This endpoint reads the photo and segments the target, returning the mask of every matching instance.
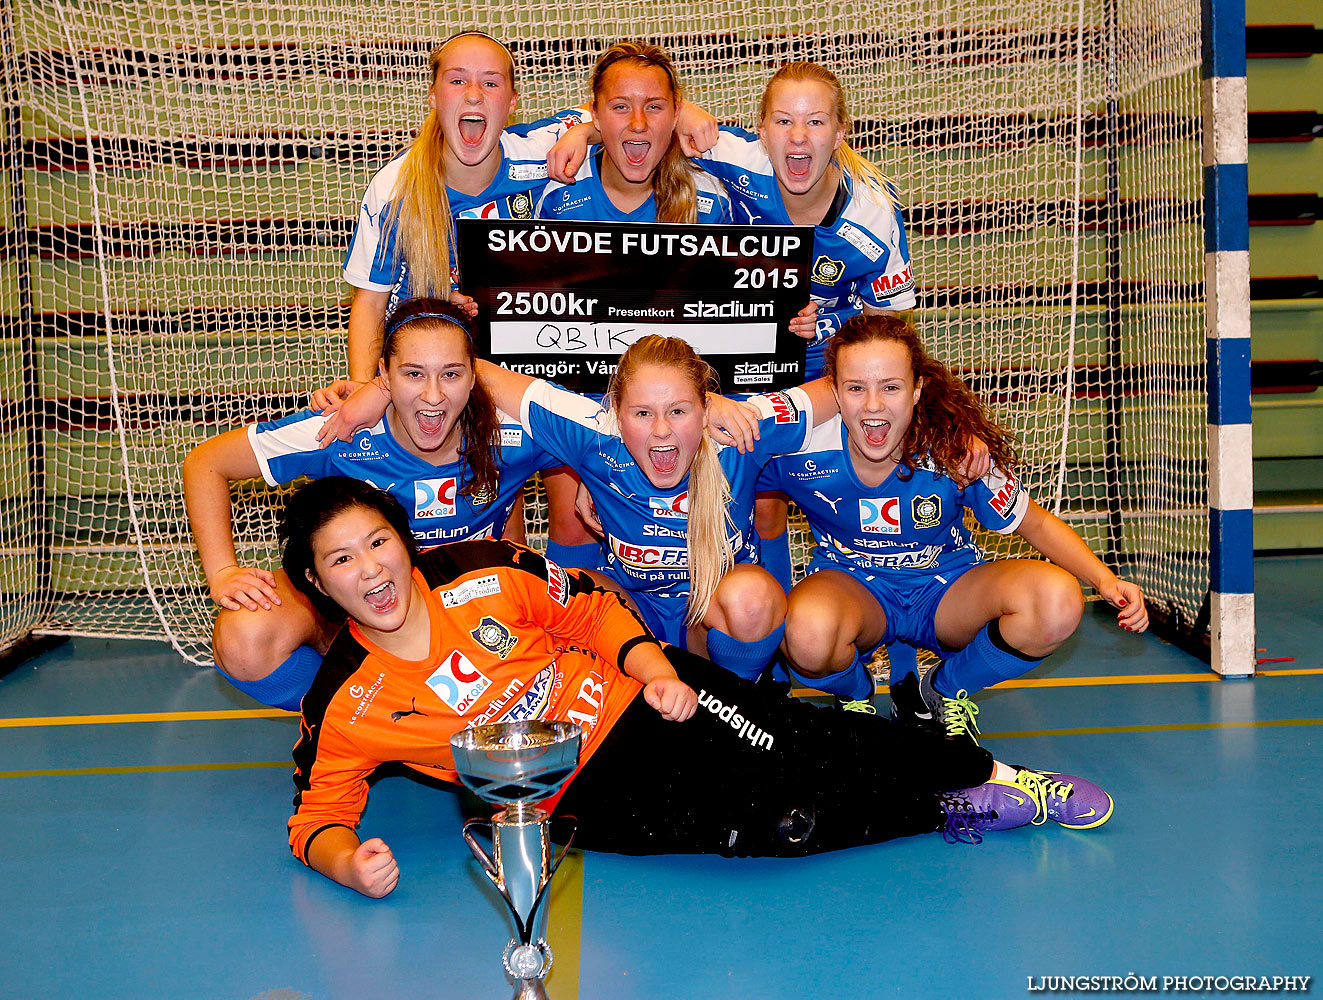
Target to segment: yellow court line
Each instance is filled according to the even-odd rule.
[[[1211,683],[1223,681],[1221,676],[1211,672],[1198,674],[1170,674],[1032,678],[1024,678],[1004,681],[990,687],[1002,689],[1049,688],[1184,683]],[[1282,676],[1323,675],[1323,668],[1302,668],[1294,669],[1257,671],[1255,676]],[[816,696],[821,693],[812,688],[799,687],[792,690],[794,697]],[[889,685],[879,684],[876,693],[889,693]]]
[[[1228,729],[1291,727],[1323,725],[1323,718],[1310,719],[1274,720],[1254,720],[1234,722],[1187,723],[1147,725],[1129,725],[1105,727],[1071,728],[1029,731],[983,732],[981,738],[1024,738],[1049,736],[1115,734]]]
[[[578,1000],[579,989],[585,859],[582,851],[573,848],[568,853],[554,877],[548,902],[547,942],[552,951],[553,963],[546,980],[549,994],[561,1000]]]
[[[1211,730],[1318,726],[1323,725],[1323,718],[1158,724],[1051,729],[1024,731],[982,732],[981,737],[1007,739],[1052,736],[1093,735]],[[0,771],[0,778],[98,775],[291,768],[291,761],[274,761],[126,766]],[[575,873],[574,864],[582,865],[581,852],[571,851],[563,865],[567,884],[577,880],[580,887],[578,904],[581,908],[582,868]],[[566,919],[572,919],[574,900],[567,898],[561,902],[572,909],[566,910]]]
[[[289,712],[281,709],[269,708],[246,710],[221,710],[67,716],[35,717],[0,719],[0,728],[16,728],[46,726],[117,724],[128,723],[225,720],[264,718],[298,717],[298,713]]]
[[[221,710],[34,717],[0,718],[0,729],[50,726],[95,725],[160,722],[230,720],[270,718],[298,718],[298,713],[272,708],[244,710]],[[1111,676],[1022,679],[1004,681],[992,686],[1000,689],[1049,688],[1180,683],[1211,683],[1221,681],[1222,677],[1213,673],[1192,674],[1116,675]],[[1255,676],[1290,676],[1323,675],[1323,668],[1259,670]],[[820,693],[813,689],[800,687],[791,690],[795,697],[815,696]],[[889,685],[881,684],[876,689],[878,693],[889,694]]]
[[[585,860],[582,851],[570,850],[557,872],[549,901],[547,936],[555,960],[547,982],[554,990],[554,995],[562,1000],[578,1000],[579,986]],[[153,765],[0,771],[0,778],[73,776],[186,772],[225,771],[280,768],[288,770],[293,764],[287,760],[279,761]]]
[[[1219,674],[1199,674],[1120,675],[1096,677],[1026,678],[1003,681],[991,686],[998,689],[1072,687],[1181,683],[1208,683],[1221,681]],[[819,695],[815,689],[801,687],[792,690],[792,695],[799,697]],[[881,684],[877,686],[877,693],[889,693],[889,685]]]

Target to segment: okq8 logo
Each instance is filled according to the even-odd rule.
[[[455,501],[457,489],[457,481],[455,477],[448,477],[438,479],[414,480],[415,496],[415,519],[433,518],[454,515],[456,510]]]
[[[888,497],[886,498],[859,499],[859,508],[861,529],[866,532],[889,534],[898,534],[900,529],[898,497]]]
[[[463,653],[455,649],[442,663],[426,682],[443,702],[454,711],[461,714],[473,705],[476,700],[492,683]]]

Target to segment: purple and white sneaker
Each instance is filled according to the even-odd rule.
[[[946,822],[941,831],[945,842],[977,844],[982,842],[984,832],[1011,829],[1033,823],[1040,811],[1040,802],[1030,791],[1014,783],[993,780],[976,787],[938,793],[939,804],[946,816]]]
[[[1040,809],[1033,822],[1039,826],[1049,818],[1066,828],[1082,830],[1095,828],[1109,821],[1113,811],[1113,801],[1109,794],[1092,782],[1074,775],[1017,767],[1017,773],[1013,783],[1033,796]]]

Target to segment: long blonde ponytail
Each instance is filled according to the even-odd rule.
[[[384,231],[398,224],[394,246],[394,263],[404,260],[407,264],[410,296],[447,299],[452,289],[450,259],[454,236],[454,222],[450,206],[444,168],[444,137],[440,116],[431,109],[404,158],[391,195],[391,205]],[[513,58],[505,45],[483,32],[465,31],[453,35],[429,54],[430,86],[434,86],[441,71],[444,51],[454,42],[462,38],[476,36],[486,39],[501,49],[509,61],[510,86],[515,87],[515,68]],[[383,241],[378,253],[385,255],[387,241]]]
[[[735,528],[729,509],[731,501],[730,486],[711,440],[703,434],[689,470],[687,533],[687,555],[690,577],[686,624],[690,626],[701,621],[722,578],[734,562],[735,553],[730,540]],[[707,392],[718,392],[719,384],[715,372],[683,339],[653,335],[643,337],[624,352],[608,389],[607,398],[618,419],[622,396],[642,365],[655,365],[680,371],[696,390],[700,403],[704,402]]]
[[[453,222],[444,174],[444,139],[438,114],[433,110],[428,114],[404,159],[392,193],[392,200],[385,231],[398,224],[394,246],[395,262],[402,258],[407,264],[410,295],[446,299],[451,292],[450,251],[453,240]],[[433,76],[439,64],[440,48],[432,53]],[[386,253],[386,240],[379,252]]]

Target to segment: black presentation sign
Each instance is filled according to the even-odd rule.
[[[808,275],[812,227],[723,226],[461,219],[458,223],[458,257],[462,291],[479,303],[474,345],[480,355],[521,373],[550,379],[576,391],[603,392],[624,348],[650,333],[683,337],[718,371],[725,392],[759,392],[803,382],[804,342],[788,330],[788,323],[809,301]]]

